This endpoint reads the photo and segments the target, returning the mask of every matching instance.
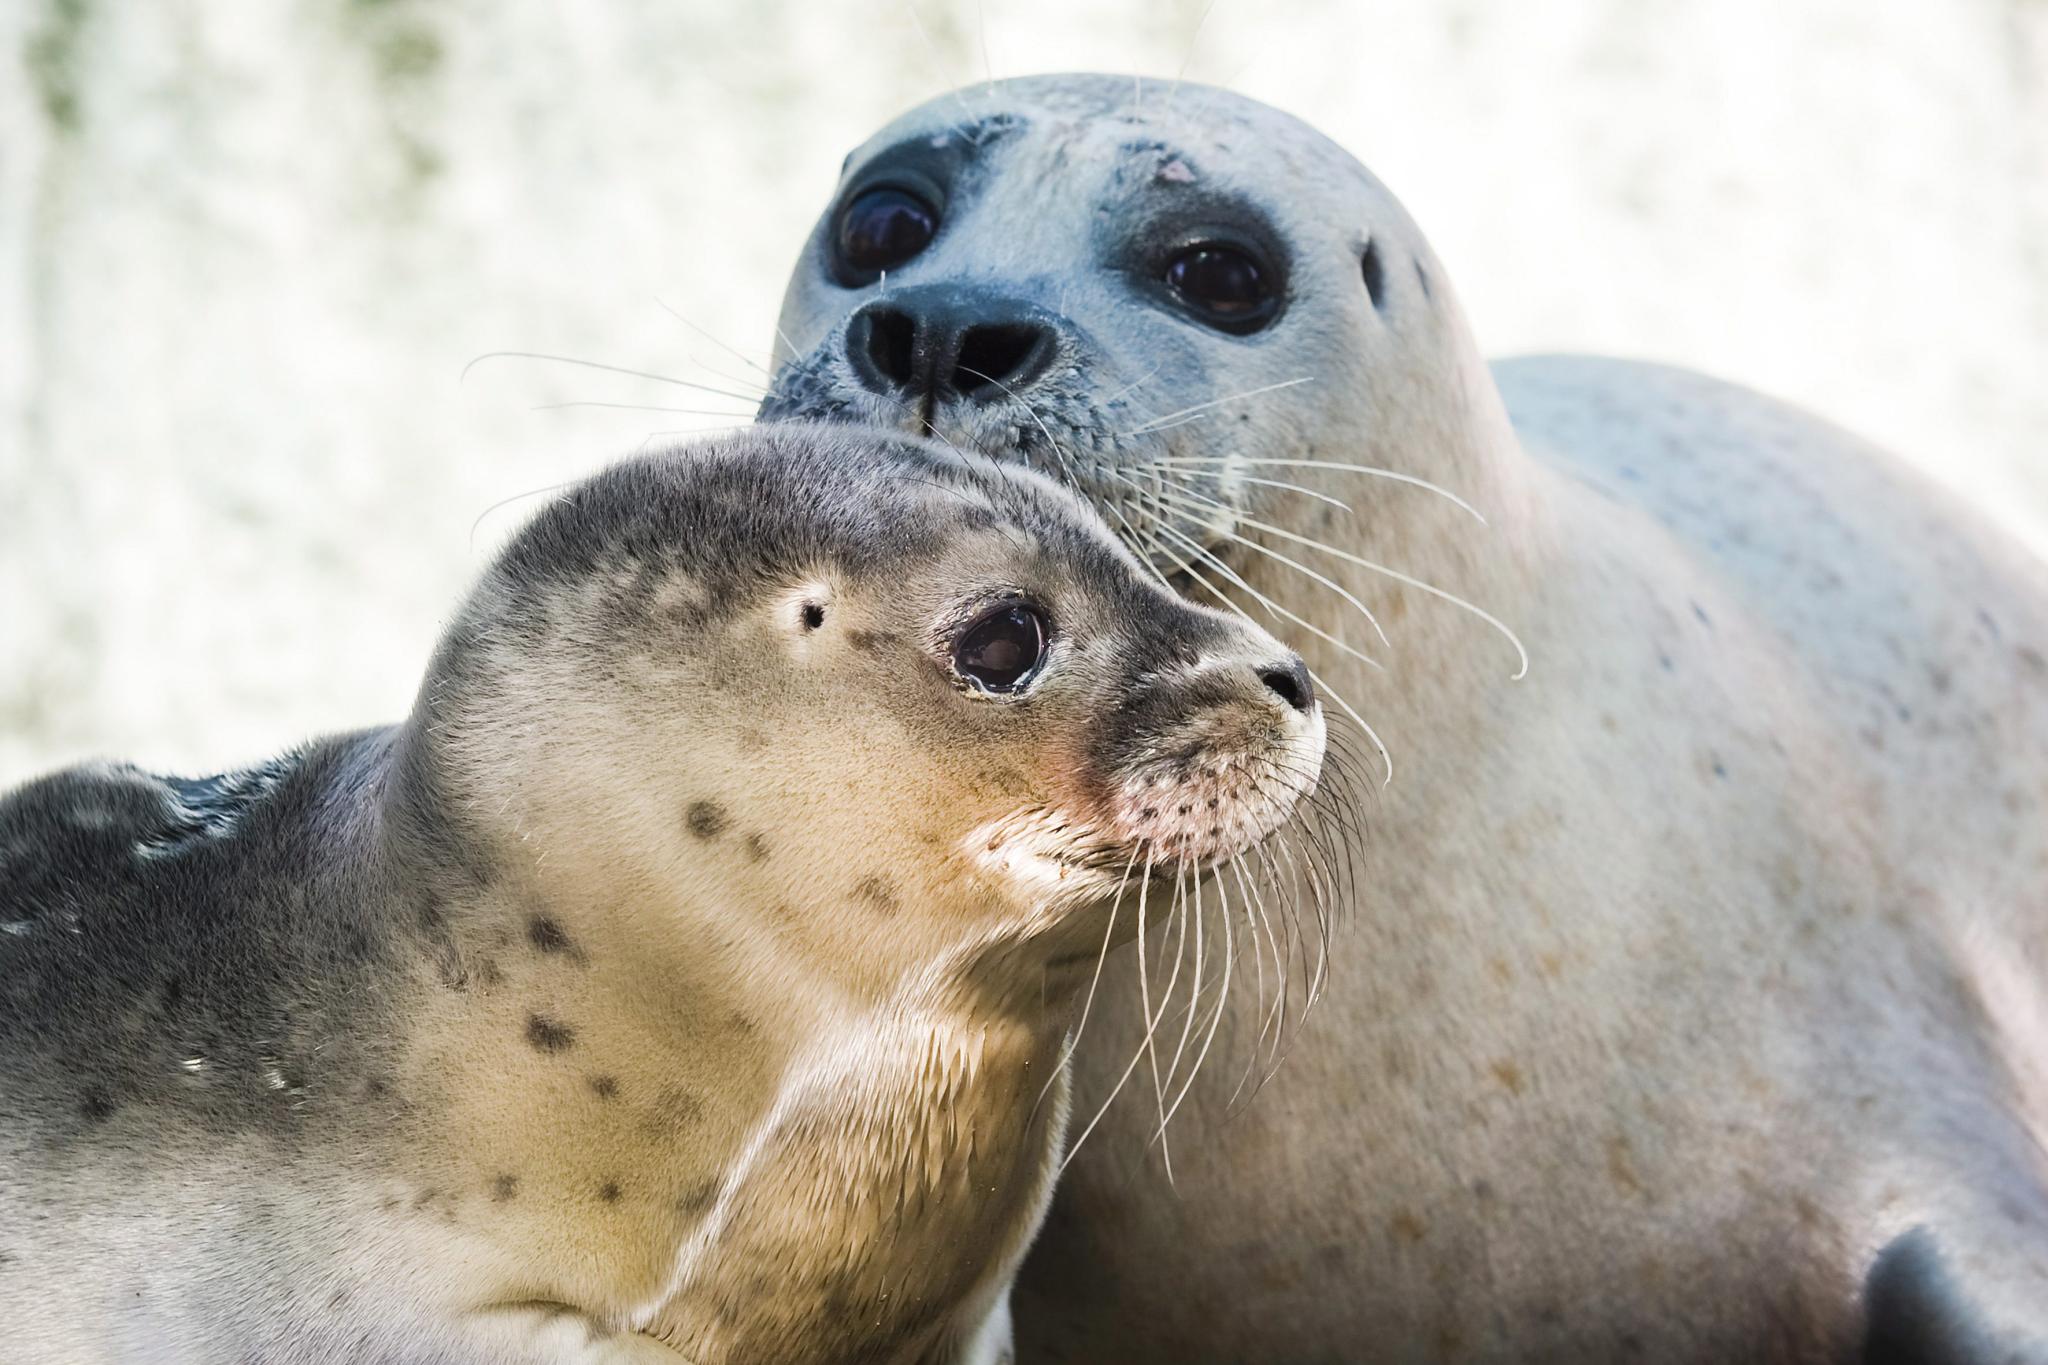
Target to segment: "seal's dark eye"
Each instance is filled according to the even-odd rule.
[[[836,248],[843,271],[854,277],[869,277],[902,264],[922,251],[937,233],[938,213],[929,203],[911,192],[893,187],[879,187],[858,193],[842,210],[837,227]]]
[[[954,644],[953,661],[955,672],[987,693],[1008,693],[1020,690],[1037,674],[1048,652],[1048,632],[1045,619],[1034,606],[1014,602],[982,616],[963,631]]]
[[[1258,330],[1272,317],[1278,303],[1275,286],[1267,271],[1250,255],[1232,246],[1211,243],[1192,246],[1179,253],[1166,265],[1165,284],[1204,321],[1227,331],[1242,333]]]

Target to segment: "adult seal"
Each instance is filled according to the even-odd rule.
[[[1320,682],[1383,738],[1394,776],[1364,808],[1369,837],[1326,973],[1329,988],[1273,1082],[1247,1108],[1225,1080],[1199,1086],[1173,1122],[1174,1189],[1145,1161],[1159,1113],[1127,1094],[1077,1156],[1019,1289],[1023,1360],[2048,1360],[2048,586],[2041,567],[1876,449],[1784,404],[1688,372],[1587,357],[1482,362],[1442,265],[1396,201],[1345,152],[1291,117],[1216,89],[1062,75],[941,97],[856,149],[789,286],[767,415],[891,422],[1036,467],[1086,493],[1128,544],[1194,599],[1231,601],[1300,649]],[[1077,1104],[1095,1104],[1121,1071],[1138,991],[1114,978],[1078,1055]],[[1217,1048],[1251,1049],[1256,1013],[1233,1010]]]
[[[104,764],[47,776],[0,801],[0,1310],[9,1362],[899,1362],[994,1362],[1009,1358],[1008,1285],[1047,1200],[1067,1108],[1057,1066],[1069,1003],[1148,897],[1156,916],[1202,868],[1291,840],[1289,817],[1315,782],[1326,731],[1298,661],[1264,633],[1161,592],[1076,498],[1039,477],[885,434],[787,427],[625,463],[568,492],[516,536],[452,623],[405,724],[318,742],[250,771],[194,781]]]

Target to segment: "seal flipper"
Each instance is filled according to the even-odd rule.
[[[1863,1365],[2048,1365],[2048,1338],[2029,1332],[2023,1337],[1996,1323],[1957,1281],[1929,1228],[1921,1225],[1894,1239],[1878,1254],[1864,1283],[1865,1332],[1860,1359]]]

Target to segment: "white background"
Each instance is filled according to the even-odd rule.
[[[466,361],[495,348],[549,350],[713,383],[745,368],[664,313],[657,297],[723,339],[764,357],[784,273],[849,148],[885,117],[952,84],[1046,69],[1112,69],[1221,82],[1308,117],[1373,166],[1432,235],[1490,352],[1585,348],[1689,363],[1794,398],[1900,451],[2048,545],[2048,0],[1229,0],[1147,4],[1075,0],[920,0],[923,32],[905,0],[838,5],[790,0],[0,0],[0,785],[96,753],[200,772],[262,755],[314,733],[397,718],[464,583],[532,501],[477,517],[499,499],[579,476],[659,430],[723,424],[726,418],[535,406],[574,400],[673,404],[741,415],[749,403],[557,365]]]

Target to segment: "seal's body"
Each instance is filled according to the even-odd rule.
[[[1176,1189],[1143,1169],[1158,1115],[1126,1098],[1074,1162],[1019,1288],[1023,1360],[1635,1360],[2048,1359],[2048,580],[2039,566],[1855,438],[1763,397],[1670,369],[1586,359],[1481,362],[1439,263],[1394,199],[1342,151],[1291,118],[1220,91],[1048,76],[950,96],[905,116],[858,150],[791,283],[780,329],[793,343],[763,414],[896,422],[1029,463],[1086,491],[1119,534],[1198,600],[1229,600],[1301,648],[1324,689],[1384,738],[1394,777],[1364,808],[1370,836],[1322,997],[1271,1085],[1226,1124],[1230,1086],[1199,1087],[1174,1123]],[[1111,1028],[1083,1041],[1077,1102],[1103,1095],[1124,1063]]]
[[[1186,873],[1265,839],[1315,781],[1323,721],[1277,643],[1161,591],[1071,496],[1023,470],[972,465],[898,437],[788,428],[625,464],[570,492],[515,538],[451,628],[405,725],[321,742],[251,772],[192,782],[103,765],[53,775],[0,801],[0,1306],[10,1362],[971,1361],[989,1365],[1009,1354],[1008,1284],[1047,1201],[1066,1109],[1057,1071],[1066,1003],[1119,931],[1103,920],[1136,860]],[[1215,807],[1199,823],[1148,808],[1191,782]]]

